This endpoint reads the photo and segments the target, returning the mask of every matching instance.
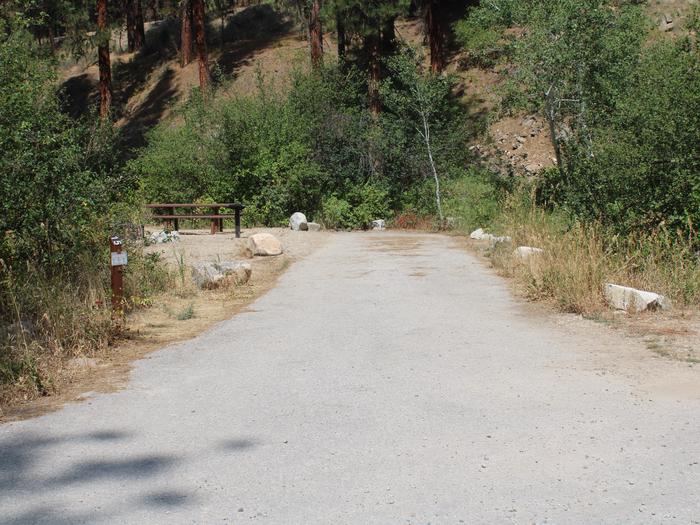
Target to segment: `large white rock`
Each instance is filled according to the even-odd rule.
[[[307,218],[302,212],[296,212],[290,217],[289,222],[290,228],[295,231],[305,231],[308,229],[307,224]]]
[[[662,309],[670,309],[670,302],[663,296],[654,292],[644,291],[628,287],[608,283],[604,285],[604,295],[610,305],[617,309],[634,312],[651,311]]]
[[[540,255],[544,253],[544,250],[540,248],[525,246],[518,246],[514,251],[514,255],[518,258],[524,261],[529,260],[531,257]]]
[[[192,268],[192,277],[194,282],[199,288],[206,289],[214,289],[226,284],[231,283],[239,285],[244,284],[249,280],[252,274],[252,268],[250,264],[246,262],[232,261],[225,261],[223,262],[203,262],[195,264]]]
[[[268,233],[258,233],[251,236],[248,241],[249,248],[253,255],[268,256],[274,256],[282,254],[283,250],[281,242],[275,237]]]
[[[386,228],[386,224],[384,220],[383,219],[379,219],[371,222],[372,231],[373,230],[380,231],[385,229]]]

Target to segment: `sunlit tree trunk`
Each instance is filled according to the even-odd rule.
[[[440,14],[437,0],[426,0],[425,10],[424,14],[425,20],[425,29],[428,37],[430,48],[430,59],[431,71],[435,73],[439,73],[443,71],[445,66],[445,59],[444,55],[445,41],[444,29],[440,20]]]
[[[321,0],[313,0],[309,14],[309,33],[311,53],[311,61],[313,69],[317,69],[321,67],[323,63],[323,39],[322,26],[320,16],[321,4]]]
[[[109,118],[112,97],[111,84],[111,69],[109,45],[110,41],[110,36],[107,24],[107,0],[97,0],[97,20],[99,40],[98,51],[99,82],[100,98],[100,118],[105,119]]]
[[[194,37],[199,66],[199,80],[202,93],[206,93],[211,83],[211,78],[209,70],[207,49],[206,42],[205,11],[204,0],[192,0],[193,23]]]
[[[182,68],[186,66],[192,61],[193,38],[192,35],[192,4],[191,0],[183,0],[181,4],[181,54],[180,59]]]

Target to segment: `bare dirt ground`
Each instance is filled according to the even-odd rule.
[[[58,409],[66,403],[87,398],[97,392],[112,392],[122,387],[128,379],[134,361],[146,357],[150,352],[174,343],[190,339],[214,325],[242,311],[253,301],[268,292],[275,284],[280,275],[295,262],[304,258],[325,244],[330,234],[323,232],[295,232],[284,228],[246,229],[239,240],[231,233],[212,235],[202,230],[183,230],[180,242],[150,245],[145,251],[152,253],[159,252],[163,260],[177,276],[180,263],[188,267],[197,262],[227,260],[248,260],[254,269],[248,284],[222,290],[198,291],[190,282],[189,270],[185,269],[184,286],[177,282],[171,291],[154,297],[152,306],[130,313],[125,321],[126,333],[116,343],[95,357],[73,359],[58,377],[57,394],[4,408],[0,416],[0,422],[30,418]],[[250,257],[247,248],[247,237],[261,231],[270,232],[281,240],[286,253],[276,257]],[[178,315],[186,310],[193,312],[191,318],[179,320]],[[159,230],[154,226],[150,230]]]

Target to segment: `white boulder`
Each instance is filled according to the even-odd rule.
[[[524,261],[529,260],[531,257],[540,255],[544,253],[544,250],[540,248],[525,246],[518,246],[514,251],[514,255],[518,258]]]
[[[644,291],[633,288],[608,283],[604,285],[604,295],[609,304],[616,309],[634,312],[653,311],[663,309],[670,309],[670,302],[663,296],[654,292]]]
[[[297,231],[305,231],[308,229],[307,224],[307,218],[303,213],[299,212],[295,212],[289,219],[289,225],[292,230]]]
[[[320,231],[321,229],[321,225],[317,223],[313,222],[308,222],[307,225],[308,231],[315,231],[313,232]]]
[[[371,226],[372,230],[379,231],[383,230],[386,228],[386,224],[384,220],[383,219],[379,219],[371,222]]]
[[[274,256],[282,254],[283,250],[281,242],[275,237],[268,233],[258,233],[251,236],[248,240],[249,248],[253,255],[268,256]]]

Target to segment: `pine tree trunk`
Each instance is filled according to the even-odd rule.
[[[203,94],[207,92],[211,83],[211,79],[209,70],[207,49],[206,42],[205,15],[205,11],[204,0],[191,0],[192,4],[193,20],[194,37],[199,66],[199,74],[200,88]]]
[[[339,62],[344,62],[346,55],[346,35],[345,22],[341,13],[336,11],[337,46],[337,49]]]
[[[392,55],[396,52],[397,46],[395,27],[395,18],[393,17],[385,19],[382,25],[381,38],[381,51],[383,58]]]
[[[100,118],[105,119],[109,118],[112,97],[111,86],[111,69],[109,45],[109,34],[107,24],[107,0],[97,0],[97,22],[100,41],[98,48],[99,81],[100,99]]]
[[[142,0],[132,0],[134,4],[134,24],[135,28],[134,37],[134,46],[135,50],[139,50],[144,46],[145,42],[145,36],[144,19],[142,5]]]
[[[380,41],[379,24],[377,20],[370,20],[370,26],[371,28],[370,33],[365,36],[365,50],[368,61],[368,70],[369,75],[368,82],[368,93],[370,110],[375,117],[381,112],[381,103],[379,91],[381,79],[381,50]]]
[[[312,69],[319,69],[323,64],[323,41],[322,26],[320,16],[321,4],[321,0],[313,0],[309,14],[309,31]]]
[[[127,48],[129,53],[134,52],[136,48],[135,45],[136,19],[135,21],[135,0],[124,0],[124,9],[126,21],[127,41]]]
[[[158,7],[159,1],[157,0],[151,0],[149,4],[150,14],[150,20],[153,21],[158,19]]]
[[[181,66],[184,67],[191,63],[192,59],[193,40],[192,33],[192,0],[183,0],[181,4],[181,54],[180,58]]]
[[[444,50],[445,44],[445,37],[442,25],[440,22],[440,17],[439,8],[437,4],[437,0],[427,0],[425,8],[425,27],[428,37],[430,48],[430,58],[431,70],[435,73],[439,73],[443,71],[445,66]]]

